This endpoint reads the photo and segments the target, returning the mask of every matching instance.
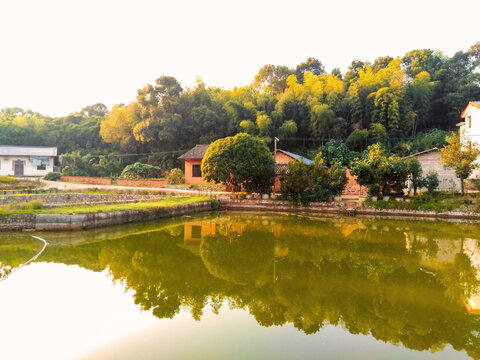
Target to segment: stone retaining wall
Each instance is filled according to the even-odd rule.
[[[221,196],[219,199],[219,208],[227,210],[247,210],[274,211],[319,213],[334,214],[346,214],[347,210],[342,205],[334,203],[312,203],[308,206],[296,206],[287,201],[250,199],[240,200],[232,199],[228,196]],[[376,210],[372,208],[360,207],[351,212],[351,215],[357,215],[397,217],[400,216],[418,218],[437,218],[450,219],[473,220],[480,220],[480,213],[468,213],[456,211],[444,212],[438,213],[431,211],[426,212],[422,211],[401,210],[395,209]]]
[[[93,177],[79,176],[62,176],[60,181],[79,183],[87,184],[100,185],[112,185],[112,178]]]
[[[305,211],[323,213],[343,213],[343,208],[335,203],[312,203],[308,206],[296,206],[287,201],[273,200],[250,199],[240,200],[232,199],[227,196],[219,197],[219,205],[220,209],[237,210],[246,210],[285,211],[300,212]]]
[[[126,194],[87,194],[75,193],[71,194],[65,193],[53,193],[51,194],[34,194],[10,195],[0,196],[0,206],[8,205],[12,203],[17,204],[25,204],[34,201],[41,201],[44,205],[53,206],[71,205],[80,204],[101,204],[124,203],[143,201],[161,200],[167,197],[163,195],[148,195]]]
[[[118,178],[117,181],[117,185],[122,186],[143,187],[156,187],[161,188],[166,186],[167,184],[167,180],[165,179],[122,179]]]
[[[27,214],[18,214],[14,215],[0,214],[0,231],[5,230],[11,231],[35,229],[35,215]]]
[[[75,214],[76,215],[53,214],[25,215],[0,215],[0,231],[27,230],[52,231],[63,230],[77,230],[115,225],[126,223],[139,222],[151,220],[178,216],[212,210],[212,203],[208,201],[180,205],[173,207],[162,207],[144,210],[134,210],[103,213]]]

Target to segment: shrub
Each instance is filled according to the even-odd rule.
[[[394,156],[388,156],[384,148],[379,144],[375,144],[368,147],[368,152],[363,159],[355,159],[352,164],[351,170],[351,174],[357,176],[357,181],[360,185],[364,185],[368,186],[370,196],[378,196],[380,193],[384,196],[389,195],[393,189],[398,195],[403,194],[403,190],[408,176],[408,171],[404,161],[398,157]]]
[[[45,180],[56,181],[60,179],[61,177],[61,173],[59,172],[49,172],[42,178]]]
[[[143,179],[160,178],[162,175],[162,169],[159,167],[141,163],[137,162],[136,163],[126,166],[122,172],[119,178],[130,179]]]
[[[185,180],[184,174],[181,169],[177,168],[173,168],[169,173],[168,178],[168,184],[182,184],[186,181]]]
[[[42,201],[36,200],[34,201],[32,201],[26,204],[21,206],[21,209],[24,210],[30,210],[41,209],[45,207]]]
[[[359,151],[357,152],[363,151],[366,147],[366,146],[368,139],[369,133],[367,129],[361,129],[363,130],[355,129],[348,137],[346,141],[346,146],[347,144],[348,148],[354,151]]]
[[[344,170],[341,165],[335,165],[328,171],[319,164],[321,163],[316,157],[316,163],[312,164],[307,164],[301,161],[289,163],[289,167],[287,172],[281,174],[281,191],[284,196],[296,203],[301,203],[305,205],[311,202],[321,202],[331,200],[332,193],[337,194],[342,192],[346,184],[347,178]]]
[[[338,195],[342,193],[348,181],[345,170],[341,164],[334,164],[329,170],[327,174],[329,183],[329,189],[333,195]]]
[[[431,172],[428,172],[424,179],[424,184],[430,194],[431,194],[438,188],[439,184],[438,174],[434,171],[429,171]]]

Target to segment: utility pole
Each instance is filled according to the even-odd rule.
[[[276,158],[277,146],[277,142],[280,140],[276,137],[274,137],[274,182],[273,191],[275,194],[275,189],[276,173]]]

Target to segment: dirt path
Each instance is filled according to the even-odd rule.
[[[189,190],[169,188],[136,187],[125,186],[109,185],[104,185],[84,184],[67,182],[57,181],[39,180],[43,188],[56,188],[63,191],[74,190],[79,190],[96,189],[108,191],[130,190],[139,191],[166,192],[193,196],[198,195],[203,195],[203,196],[212,194],[212,196],[217,195],[221,195],[230,194],[229,192],[207,191],[193,190]]]

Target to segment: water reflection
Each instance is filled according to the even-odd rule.
[[[455,350],[464,350],[473,358],[480,358],[480,316],[475,313],[480,311],[480,229],[475,225],[436,222],[362,219],[313,219],[294,216],[269,216],[233,214],[228,212],[211,219],[168,224],[160,229],[72,244],[55,244],[47,248],[39,260],[75,264],[96,271],[108,269],[114,279],[134,291],[135,302],[159,318],[171,318],[185,308],[199,321],[208,303],[217,314],[226,301],[232,308],[247,309],[261,326],[290,324],[307,334],[315,333],[328,324],[341,325],[352,334],[370,334],[377,339],[395,344],[402,344],[409,349],[437,351],[450,343]],[[5,257],[0,252],[2,264],[9,264],[15,257]]]

